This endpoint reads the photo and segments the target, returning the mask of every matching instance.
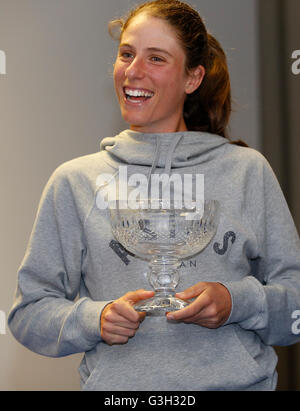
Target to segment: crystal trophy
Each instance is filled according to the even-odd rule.
[[[185,307],[190,303],[175,297],[175,291],[180,279],[178,268],[183,260],[201,252],[212,240],[217,230],[219,219],[219,203],[215,200],[208,200],[204,201],[202,209],[179,207],[166,205],[164,201],[158,200],[154,203],[150,200],[139,200],[136,208],[121,208],[121,201],[116,201],[114,208],[110,207],[110,212],[112,232],[118,242],[130,252],[136,256],[148,262],[149,269],[148,274],[148,280],[155,291],[154,297],[137,303],[134,307],[137,311],[145,312],[149,315],[160,316],[168,312],[175,311]]]

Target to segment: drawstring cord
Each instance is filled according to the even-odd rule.
[[[178,134],[174,139],[170,145],[166,159],[164,172],[166,173],[169,177],[171,173],[172,163],[173,156],[176,149],[181,140],[182,140],[183,136],[182,134]],[[150,198],[151,188],[151,176],[154,174],[158,164],[160,153],[161,145],[161,141],[157,135],[156,138],[156,146],[152,164],[151,168],[148,175],[148,198]]]

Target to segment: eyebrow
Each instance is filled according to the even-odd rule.
[[[171,57],[173,57],[172,54],[167,51],[167,50],[156,47],[150,47],[146,49],[149,50],[147,51],[163,53]],[[132,49],[135,49],[134,46],[131,45],[127,43],[123,43],[119,46],[120,48],[124,47],[128,47]]]

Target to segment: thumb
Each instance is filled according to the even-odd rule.
[[[142,300],[149,298],[150,298],[155,294],[154,291],[147,291],[143,289],[140,289],[140,290],[129,292],[125,294],[123,299],[133,305],[139,301]]]
[[[207,283],[203,282],[200,282],[196,284],[187,289],[182,292],[178,293],[175,295],[182,299],[188,299],[196,297],[200,295],[207,287]]]

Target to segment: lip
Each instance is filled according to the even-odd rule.
[[[127,86],[123,86],[123,91],[125,94],[125,90],[126,88],[129,89],[136,91],[136,90],[141,91],[148,93],[150,93],[154,94],[154,92],[152,90],[138,87],[133,87],[126,85]]]
[[[143,88],[132,87],[128,86],[124,86],[122,92],[123,90],[123,100],[126,105],[133,107],[140,107],[144,105],[149,103],[153,96],[154,96],[154,92],[151,90]],[[153,95],[151,98],[147,98],[143,100],[134,102],[126,98],[125,89],[127,88],[133,90],[137,90],[146,92],[148,93],[152,93]]]

